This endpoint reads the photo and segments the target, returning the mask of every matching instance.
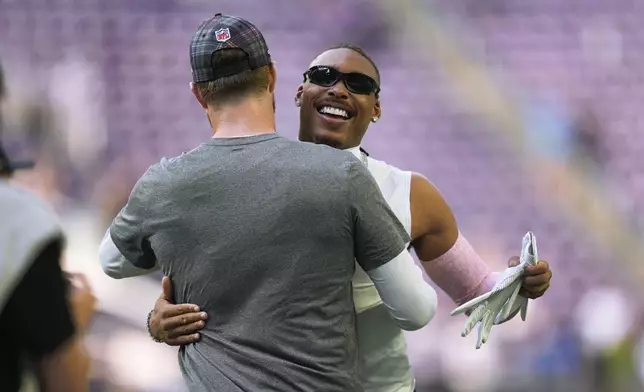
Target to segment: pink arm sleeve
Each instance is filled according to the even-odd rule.
[[[428,276],[459,305],[487,292],[494,286],[496,274],[491,271],[487,265],[476,252],[463,235],[459,232],[456,242],[448,251],[438,258],[428,261],[421,261]]]

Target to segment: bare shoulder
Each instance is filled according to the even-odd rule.
[[[453,238],[458,232],[456,221],[450,206],[439,190],[434,184],[421,174],[413,172],[411,175],[410,196],[410,200],[412,220],[412,237],[414,240],[425,236],[442,235],[446,235]]]
[[[415,208],[427,212],[433,212],[438,213],[447,212],[448,209],[451,215],[451,209],[438,188],[423,175],[415,172],[411,172],[410,191],[410,195],[412,210]]]
[[[437,187],[424,176],[422,174],[415,172],[411,172],[411,196],[412,200],[415,196],[418,198],[423,198],[430,197],[434,199],[439,199],[444,201],[444,199]]]

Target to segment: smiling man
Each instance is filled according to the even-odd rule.
[[[495,283],[494,275],[460,232],[451,209],[436,187],[420,174],[401,170],[384,162],[369,157],[360,145],[369,125],[378,121],[382,114],[379,97],[380,75],[376,64],[358,47],[344,45],[326,50],[312,61],[295,96],[295,105],[300,108],[300,123],[299,140],[326,145],[352,153],[365,165],[376,180],[385,198],[411,238],[411,244],[429,277],[457,303],[461,304],[490,290]],[[408,392],[414,390],[414,379],[407,354],[404,334],[387,313],[372,281],[362,269],[357,267],[353,280],[354,305],[357,313],[357,333],[360,350],[360,375],[365,391],[384,392]],[[150,334],[156,339],[171,345],[187,344],[199,340],[198,331],[203,327],[208,315],[199,312],[196,304],[173,305],[169,281],[164,279],[164,293],[159,299],[149,317]],[[542,260],[536,267],[527,268],[521,294],[531,299],[542,296],[548,288],[552,276],[547,262]],[[508,264],[515,265],[517,257],[512,257]],[[211,314],[210,318],[217,320],[218,314]]]

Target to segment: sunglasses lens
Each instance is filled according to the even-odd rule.
[[[348,90],[357,94],[369,94],[378,92],[378,87],[376,82],[368,76],[360,73],[343,73],[331,67],[321,66],[310,68],[310,70],[306,74],[310,82],[319,86],[328,87],[335,85],[342,78]]]
[[[348,89],[355,93],[360,94],[369,94],[375,91],[375,84],[370,78],[365,75],[359,74],[348,74],[345,80]]]
[[[311,83],[326,87],[334,85],[338,80],[340,75],[339,72],[331,68],[323,67],[319,67],[310,70],[308,76]]]

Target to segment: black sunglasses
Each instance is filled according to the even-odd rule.
[[[364,74],[355,72],[344,73],[330,66],[315,66],[304,72],[304,82],[308,81],[316,85],[324,87],[330,87],[342,80],[347,89],[352,93],[365,95],[373,93],[377,96],[381,90],[374,79]]]

